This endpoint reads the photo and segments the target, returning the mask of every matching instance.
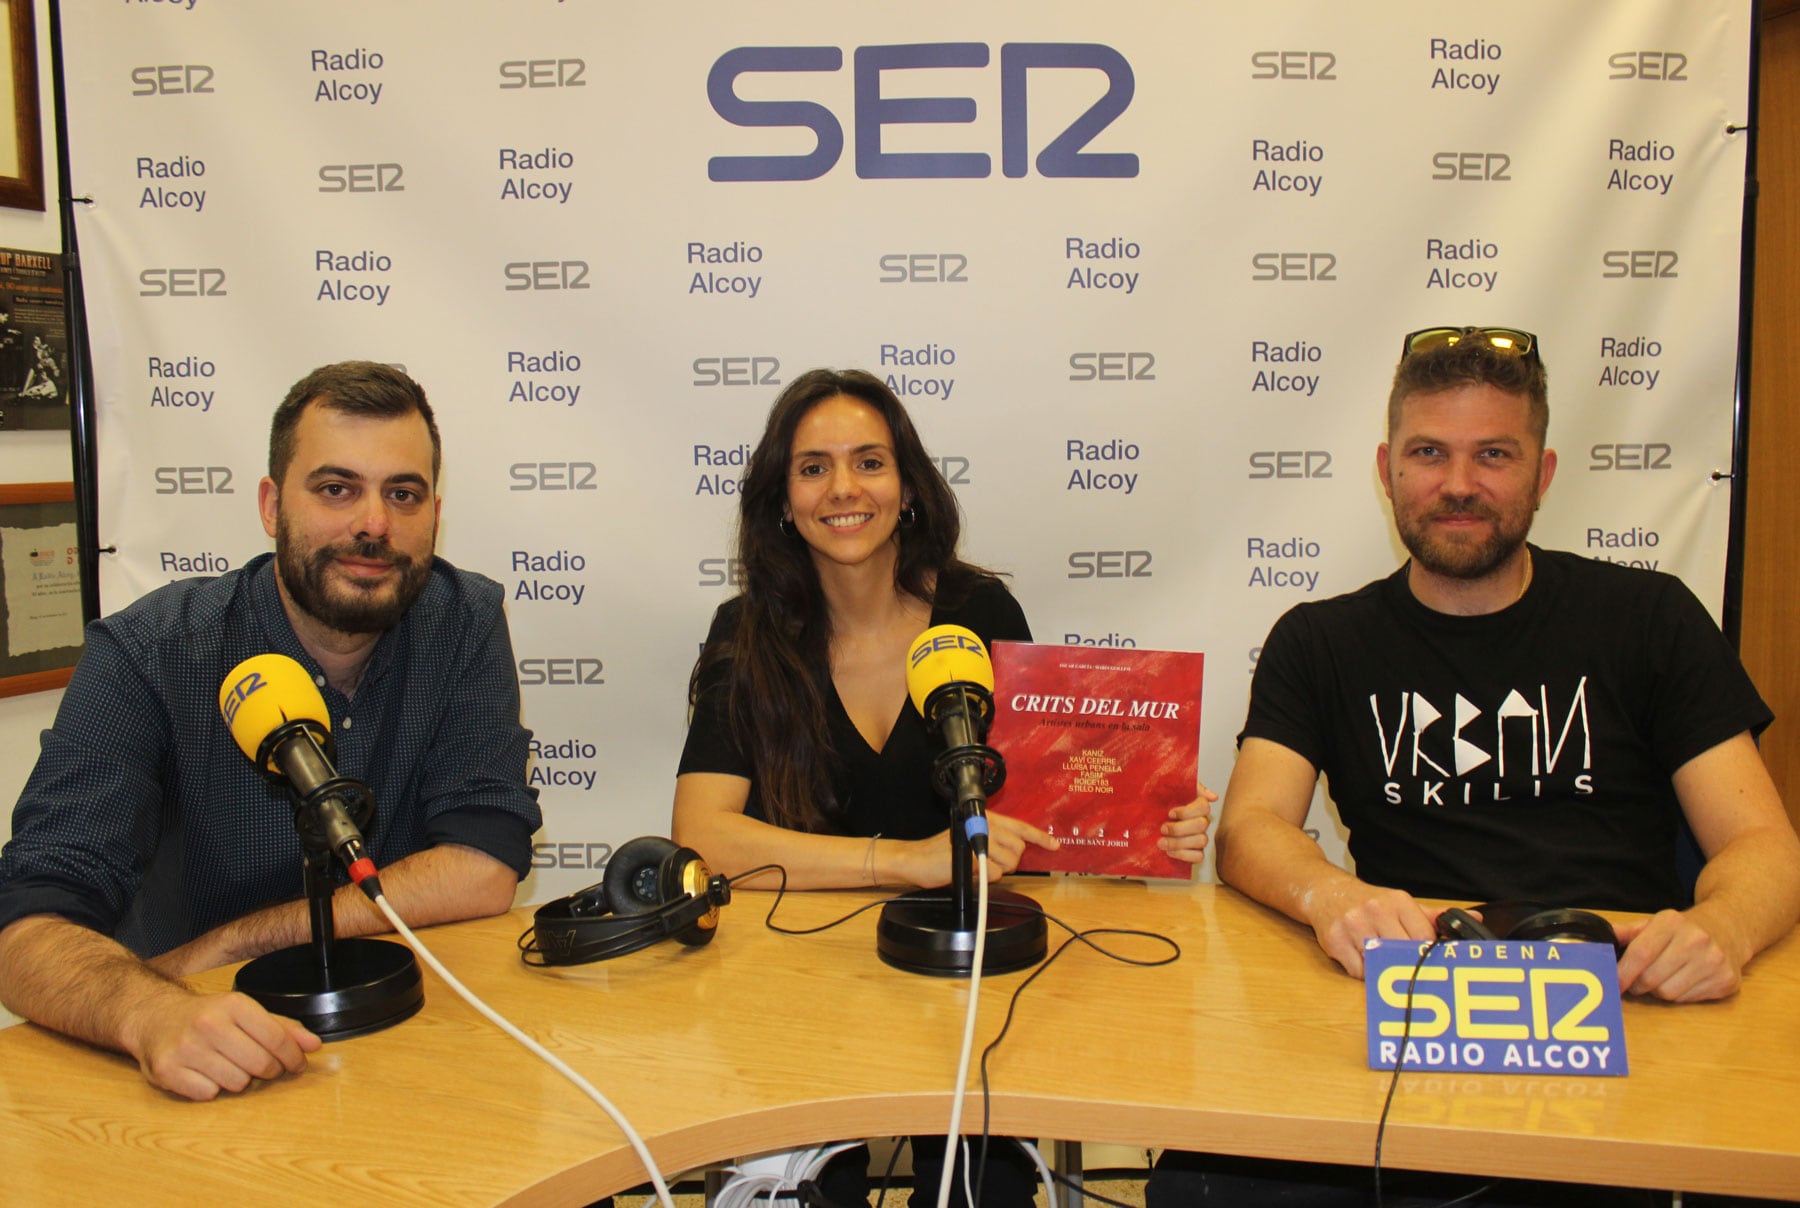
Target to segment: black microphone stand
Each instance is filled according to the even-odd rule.
[[[969,977],[973,971],[978,907],[974,877],[975,862],[967,829],[970,819],[984,816],[985,798],[1005,782],[1004,758],[984,741],[992,699],[976,685],[955,680],[934,690],[926,699],[926,719],[936,730],[939,715],[954,697],[960,700],[965,717],[975,703],[974,734],[964,733],[933,761],[933,780],[939,794],[952,803],[950,892],[917,889],[884,905],[877,930],[878,954],[884,962],[906,971],[945,977]],[[1008,973],[1041,962],[1047,952],[1047,928],[1040,906],[1026,895],[990,887],[983,974]]]
[[[377,1031],[410,1018],[424,1003],[422,980],[414,953],[403,944],[371,938],[336,938],[332,899],[335,888],[332,872],[334,854],[317,814],[320,797],[330,795],[350,810],[359,829],[366,829],[373,812],[373,798],[361,784],[338,777],[304,799],[285,778],[271,776],[287,789],[303,844],[303,879],[311,928],[311,943],[293,945],[255,958],[239,970],[233,986],[273,1013],[295,1019],[324,1040],[344,1039]]]

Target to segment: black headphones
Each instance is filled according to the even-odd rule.
[[[691,948],[708,944],[715,934],[720,907],[730,901],[730,886],[725,877],[712,874],[696,851],[660,837],[640,837],[623,844],[608,860],[601,883],[544,905],[535,912],[533,926],[518,940],[523,960],[532,965],[570,965],[613,958],[638,951],[671,936]]]
[[[1448,908],[1439,915],[1436,926],[1437,934],[1447,940],[1583,941],[1605,943],[1619,950],[1616,934],[1607,919],[1587,911],[1564,908],[1551,908],[1532,901],[1499,901],[1474,907],[1482,916],[1478,919],[1466,909]]]

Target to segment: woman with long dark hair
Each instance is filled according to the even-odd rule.
[[[720,607],[689,682],[693,717],[678,773],[673,836],[727,876],[771,862],[785,867],[789,887],[940,886],[951,880],[949,813],[930,785],[935,743],[907,696],[905,658],[913,641],[932,624],[960,624],[984,641],[1031,639],[1023,612],[998,578],[958,558],[958,504],[897,398],[881,380],[863,371],[818,369],[795,378],[776,400],[741,487],[738,550],[744,576],[742,594]],[[1034,826],[990,811],[989,876],[1013,871],[1028,844],[1054,850],[1058,842]],[[1030,1204],[1032,1168],[1010,1144],[994,1151],[983,1175],[985,1204]],[[1206,842],[1210,793],[1172,812],[1159,845],[1179,858],[1197,863]],[[935,1188],[943,1157],[943,1138],[914,1138],[917,1186]],[[933,1202],[922,1189],[914,1203]]]
[[[1031,639],[1023,612],[999,579],[957,557],[961,520],[956,500],[896,396],[879,378],[862,371],[817,369],[798,376],[778,396],[741,485],[738,545],[744,592],[719,609],[689,682],[693,719],[679,768],[673,822],[675,837],[728,875],[771,862],[785,867],[790,887],[937,886],[950,881],[948,812],[929,784],[935,745],[905,689],[905,657],[912,642],[932,624],[964,624],[985,642]],[[1054,850],[1058,841],[1027,823],[990,812],[990,877],[1014,870],[1027,844]],[[1205,845],[1211,793],[1172,812],[1159,845],[1177,858],[1198,863]]]

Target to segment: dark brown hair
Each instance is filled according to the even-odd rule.
[[[432,445],[432,474],[434,486],[441,466],[441,437],[423,388],[403,372],[387,364],[368,361],[346,361],[318,367],[294,384],[273,415],[269,449],[269,476],[279,487],[295,453],[297,427],[307,406],[312,403],[344,413],[375,418],[397,418],[417,412],[424,419]]]

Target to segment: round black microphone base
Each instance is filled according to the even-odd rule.
[[[341,1040],[378,1031],[411,1017],[424,1003],[422,980],[413,951],[399,943],[367,939],[344,939],[332,944],[329,971],[321,968],[314,945],[303,944],[271,952],[246,964],[235,977],[234,988],[250,997],[272,1013],[293,1018],[326,1041]]]
[[[906,971],[942,977],[969,977],[973,969],[975,938],[972,906],[966,914],[972,925],[958,927],[956,907],[948,890],[918,890],[887,903],[883,908],[877,932],[879,957],[887,964]],[[1032,898],[1007,890],[990,890],[983,975],[1004,974],[1042,962],[1047,950],[1047,928],[1041,909]]]

